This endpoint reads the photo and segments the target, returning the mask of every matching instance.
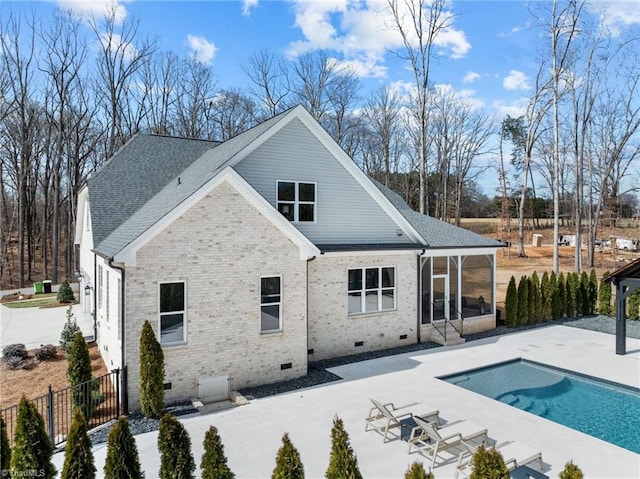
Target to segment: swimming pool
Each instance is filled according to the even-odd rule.
[[[445,381],[545,418],[640,454],[640,389],[629,387],[522,359],[511,361],[438,378]]]

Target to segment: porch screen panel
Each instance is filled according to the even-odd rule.
[[[493,257],[489,255],[471,255],[462,257],[462,283],[461,287],[462,303],[462,311],[465,317],[470,317],[493,313],[492,309],[493,301]]]

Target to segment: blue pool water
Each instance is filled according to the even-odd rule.
[[[584,376],[525,360],[520,359],[440,378],[448,382],[537,415],[640,454],[640,390]]]

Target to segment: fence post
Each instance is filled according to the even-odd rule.
[[[56,444],[55,439],[55,414],[54,393],[51,384],[49,384],[47,398],[47,411],[49,431],[49,437],[53,446]]]
[[[122,405],[123,411],[121,412],[125,415],[129,415],[128,402],[128,366],[124,365],[122,369]]]
[[[117,367],[114,371],[116,378],[115,382],[116,392],[115,396],[116,398],[116,419],[119,418],[120,414],[120,404],[121,406],[120,397],[121,386],[120,382],[121,380],[120,371],[122,371],[118,368]]]

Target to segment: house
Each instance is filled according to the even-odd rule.
[[[79,194],[76,240],[85,311],[94,315],[97,343],[109,369],[127,366],[129,404],[135,408],[138,404],[139,339],[143,322],[149,319],[165,351],[166,399],[170,402],[208,395],[225,397],[229,390],[304,376],[311,361],[427,341],[452,342],[465,333],[495,328],[495,255],[500,243],[412,211],[399,196],[364,174],[303,107],[295,107],[223,143],[152,135],[137,135],[128,142],[91,178]]]

